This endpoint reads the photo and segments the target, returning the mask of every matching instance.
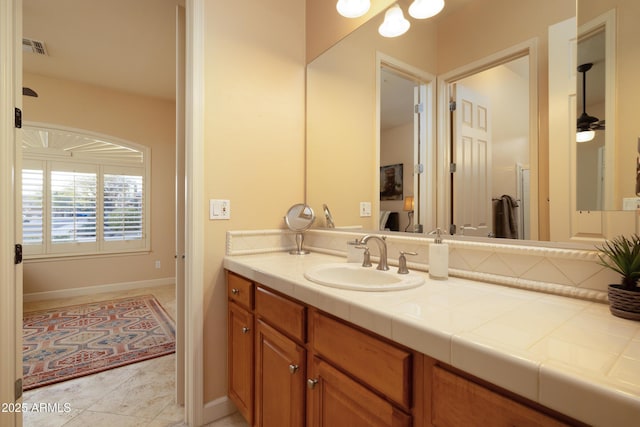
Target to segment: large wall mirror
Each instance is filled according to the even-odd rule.
[[[566,200],[574,200],[563,208],[566,216],[575,219],[577,213],[608,210],[620,211],[635,201],[639,129],[634,129],[632,102],[640,89],[632,75],[640,59],[633,42],[640,37],[634,23],[640,11],[634,0],[578,0],[578,19],[575,0],[520,1],[515,5],[495,0],[447,0],[444,13],[424,21],[411,20],[411,30],[396,39],[385,39],[376,32],[383,17],[376,16],[307,65],[307,203],[315,207],[330,206],[337,227],[356,225],[377,231],[386,227],[397,231],[428,232],[436,226],[448,229],[454,223],[458,234],[539,240],[568,241],[553,232],[553,208],[564,203],[551,188],[562,187]],[[606,40],[607,31],[593,30],[579,38],[573,37],[572,99],[577,109],[567,114],[565,137],[560,145],[549,133],[549,105],[557,95],[549,91],[549,27],[573,18],[574,35],[579,27],[612,10],[616,18],[615,45]],[[465,109],[447,112],[447,103],[440,99],[445,91],[448,102],[469,89],[480,92],[498,81],[485,97],[490,107],[486,120],[494,142],[491,149],[470,147],[464,156],[460,148],[455,152],[455,113],[463,117]],[[432,83],[437,82],[437,96],[423,102],[405,94],[410,110],[424,114],[422,121],[409,111],[406,121],[394,130],[386,129],[388,97],[383,86],[399,80],[413,90]],[[575,122],[582,111],[582,74],[577,71],[577,62],[595,63],[587,74],[586,111],[599,120],[593,126],[596,135],[595,142],[577,146]],[[505,206],[509,203],[517,226],[514,236],[498,234],[503,224],[496,224],[496,205]],[[396,172],[402,164],[402,185],[393,203],[382,196],[385,173]],[[558,161],[557,151],[571,151],[560,174],[553,173]],[[406,154],[389,157],[389,143],[408,146]],[[372,202],[372,217],[361,215],[360,202]],[[604,49],[615,49],[614,68],[605,66],[609,56]],[[398,213],[398,223],[382,221],[389,212]],[[388,68],[381,57],[406,65]],[[462,175],[470,187],[454,183]],[[420,124],[427,127],[419,138]],[[427,78],[416,79],[416,70]]]

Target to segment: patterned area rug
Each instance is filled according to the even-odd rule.
[[[175,352],[175,328],[173,322],[152,294],[109,301],[104,301],[25,313],[23,321],[23,386],[26,390],[95,373]]]

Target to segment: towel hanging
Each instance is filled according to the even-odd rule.
[[[516,200],[514,200],[510,195],[503,195],[498,199],[492,199],[496,202],[494,206],[494,232],[496,237],[501,238],[505,238],[518,239],[518,231],[515,210],[519,206]]]

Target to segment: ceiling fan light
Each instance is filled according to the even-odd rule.
[[[585,130],[581,131],[576,132],[576,142],[581,143],[588,142],[594,139],[595,135],[595,131],[591,130]]]
[[[414,0],[410,6],[408,10],[410,16],[417,19],[426,19],[434,16],[441,12],[445,4],[444,0]]]
[[[386,11],[383,23],[380,25],[378,30],[380,35],[391,38],[399,36],[407,32],[410,27],[410,23],[404,16],[400,7],[396,4]]]
[[[370,6],[370,0],[339,0],[336,5],[336,8],[339,14],[345,17],[350,18],[355,18],[359,17],[363,15],[369,10]]]

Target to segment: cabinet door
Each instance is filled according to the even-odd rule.
[[[568,426],[562,422],[492,391],[439,367],[434,367],[432,375],[432,425],[438,427],[475,426],[492,426],[551,427]]]
[[[318,357],[314,357],[309,366],[307,400],[308,404],[307,409],[308,427],[410,427],[412,421],[410,416],[394,406],[390,403]]]
[[[305,383],[305,362],[306,352],[304,348],[258,319],[256,323],[257,332],[256,339],[256,426],[269,427],[298,427],[304,425]]]
[[[254,368],[253,360],[254,348],[253,315],[233,302],[229,302],[228,315],[228,380],[229,396],[236,405],[239,411],[249,424],[253,424],[253,390]]]

